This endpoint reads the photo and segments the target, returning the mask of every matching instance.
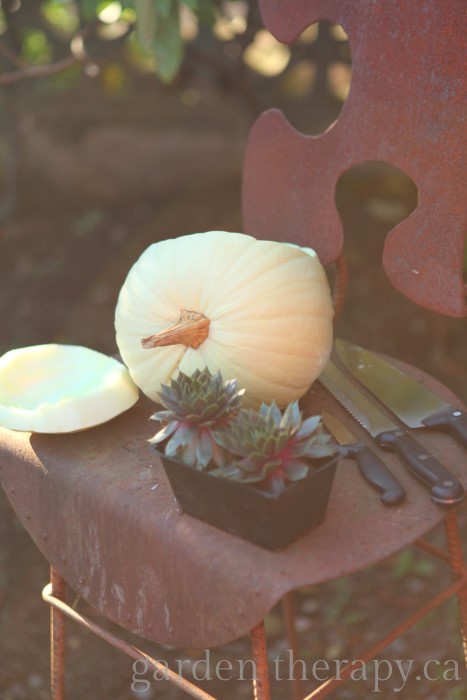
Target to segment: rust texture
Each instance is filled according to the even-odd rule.
[[[464,75],[466,35],[462,19],[466,7],[462,0],[394,0],[390,2],[368,2],[360,0],[259,0],[265,25],[283,43],[292,43],[309,24],[325,19],[341,24],[349,36],[353,70],[351,90],[336,123],[321,136],[306,136],[293,129],[280,111],[273,109],[260,116],[250,134],[244,169],[243,194],[245,231],[258,237],[277,240],[292,239],[298,243],[314,247],[325,264],[337,259],[343,243],[342,228],[334,198],[336,183],[343,172],[364,161],[385,161],[403,170],[418,186],[418,206],[409,218],[397,225],[387,236],[383,259],[385,269],[394,286],[413,301],[425,307],[454,316],[467,315],[462,267],[466,220],[464,191],[466,152],[465,125],[466,94]]]
[[[51,691],[53,700],[65,700],[65,617],[63,612],[56,608],[50,607],[50,622],[51,662],[50,666],[51,686]],[[60,600],[64,601],[65,586],[65,582],[58,572],[51,567],[50,570],[51,592],[53,596]]]
[[[464,585],[457,593],[460,615],[463,647],[465,663],[467,669],[467,567],[463,559],[462,545],[458,525],[457,519],[454,512],[447,515],[445,522],[445,529],[451,564],[453,572],[456,577],[463,577]]]
[[[379,655],[383,649],[405,633],[413,626],[419,622],[435,609],[441,605],[454,595],[459,593],[460,589],[466,585],[466,578],[458,580],[442,591],[434,597],[427,603],[396,627],[387,635],[379,640],[375,644],[359,655],[359,657],[363,662],[367,662]],[[339,675],[326,681],[310,694],[306,696],[303,700],[314,700],[318,698],[324,697],[330,693],[349,678],[355,667],[352,662],[339,669]]]
[[[155,405],[143,398],[133,409],[106,424],[80,433],[64,435],[39,435],[0,429],[0,479],[18,516],[41,551],[72,588],[104,614],[127,629],[155,641],[176,646],[215,647],[248,633],[287,592],[304,585],[327,581],[366,567],[416,540],[445,518],[447,512],[431,503],[427,490],[403,468],[395,456],[373,447],[401,481],[408,495],[405,503],[390,509],[381,505],[378,494],[363,481],[355,464],[344,460],[338,466],[325,523],[281,552],[269,552],[181,513],[164,472],[146,442],[155,430],[149,418]],[[467,486],[467,468],[464,450],[449,436],[427,431],[417,431],[416,437]],[[316,413],[323,409],[338,416],[364,442],[368,436],[316,382],[302,403],[306,413]],[[445,387],[417,370],[411,370],[415,377],[423,380],[455,406],[460,402]]]
[[[255,664],[255,677],[253,683],[253,690],[254,700],[270,700],[271,695],[270,690],[266,639],[264,622],[261,622],[252,629],[250,634],[251,640],[252,658]]]
[[[442,550],[428,542],[424,540],[416,540],[413,544],[435,556],[447,562],[451,562],[451,559],[449,553]]]
[[[347,265],[345,257],[343,253],[340,253],[335,262],[335,274],[332,298],[334,313],[334,320],[335,322],[340,315],[343,308],[347,290],[349,278]]]
[[[69,618],[131,658],[147,662],[149,667],[157,671],[160,677],[165,676],[169,681],[187,694],[200,700],[216,700],[216,698],[202,690],[178,674],[172,671],[163,664],[148,655],[133,645],[129,644],[79,613],[68,605],[62,600],[54,596],[52,590],[52,585],[48,584],[42,591],[43,600],[50,605],[52,611]],[[63,700],[63,696],[53,695],[51,700]],[[62,684],[64,676],[64,671],[62,667]]]
[[[288,646],[287,648],[291,650],[292,658],[299,659],[300,655],[297,631],[295,623],[296,611],[297,608],[294,591],[291,591],[284,596],[282,603],[282,610],[286,631],[287,642]],[[303,693],[302,688],[304,683],[298,673],[290,682],[292,686],[292,700],[301,700]]]
[[[209,695],[136,647],[127,643],[78,613],[52,594],[52,584],[47,584],[42,593],[43,599],[51,606],[52,610],[69,617],[74,621],[135,660],[145,660],[154,669],[166,675],[168,680],[188,694],[200,700],[217,700],[213,696]],[[467,585],[467,576],[464,569],[462,576],[453,584],[447,587],[395,628],[391,632],[360,654],[361,661],[368,661],[377,656],[383,649],[456,593],[458,596]],[[271,700],[268,671],[266,641],[263,621],[251,631],[252,657],[256,664],[256,676],[253,687],[255,700]],[[326,696],[348,679],[354,668],[352,662],[340,669],[339,676],[328,679],[303,700],[310,700]],[[286,617],[294,612],[288,607],[290,600],[290,594],[284,597]],[[452,527],[457,528],[457,519],[454,511],[447,519]],[[297,684],[294,684],[294,698],[302,698]],[[60,685],[64,685],[64,670],[62,666],[61,671]],[[62,700],[63,696],[53,695],[53,700]],[[51,576],[58,576],[53,571]],[[290,618],[289,623],[294,623]]]

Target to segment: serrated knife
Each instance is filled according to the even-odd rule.
[[[464,490],[462,485],[442,464],[421,445],[405,431],[400,428],[356,387],[330,359],[320,375],[319,380],[323,385],[354,417],[372,436],[382,448],[396,452],[410,472],[429,488],[432,500],[439,505],[448,506],[460,503],[464,496]]]
[[[368,447],[357,438],[339,419],[323,410],[322,418],[325,425],[328,430],[342,447],[345,456],[356,461],[361,474],[368,483],[381,493],[380,500],[386,505],[395,505],[404,500],[405,490],[383,461]]]
[[[467,447],[467,413],[451,405],[435,393],[403,372],[389,362],[370,351],[359,346],[342,340],[337,340],[335,344],[336,354],[347,369],[404,423],[411,428],[434,428],[448,432],[458,439],[463,445]]]

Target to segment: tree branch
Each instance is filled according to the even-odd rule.
[[[66,58],[51,64],[27,67],[13,72],[0,74],[0,85],[8,85],[27,79],[32,79],[54,75],[80,63],[77,59],[72,56]]]
[[[18,68],[25,68],[25,62],[18,56],[16,54],[7,44],[0,40],[0,54],[5,58],[14,66]]]

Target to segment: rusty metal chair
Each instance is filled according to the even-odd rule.
[[[330,580],[360,570],[414,542],[452,565],[454,581],[359,658],[369,661],[391,641],[454,594],[458,597],[467,660],[467,580],[455,510],[444,511],[430,502],[423,488],[404,472],[393,455],[383,457],[408,491],[406,503],[381,513],[381,506],[360,479],[349,478],[345,459],[338,470],[325,524],[281,552],[268,552],[180,513],[162,469],[148,451],[150,402],[142,399],[132,410],[105,425],[78,434],[49,436],[0,430],[0,477],[15,512],[51,565],[51,581],[42,594],[52,609],[52,693],[54,700],[64,700],[64,618],[72,618],[135,659],[145,659],[157,669],[159,663],[75,611],[63,599],[65,581],[101,613],[128,630],[159,643],[200,648],[219,646],[251,631],[252,654],[257,666],[255,697],[262,700],[270,697],[263,618],[283,596],[291,640],[294,635],[289,593],[299,587]],[[450,0],[436,5],[402,0],[372,6],[371,19],[364,2],[344,3],[334,0],[264,0],[261,4],[266,26],[283,42],[290,42],[310,24],[325,17],[342,25],[350,36],[354,70],[352,90],[337,124],[321,137],[306,137],[293,130],[277,110],[262,115],[252,130],[245,161],[243,201],[246,231],[260,237],[281,240],[292,235],[296,242],[314,246],[325,264],[337,260],[342,244],[341,227],[334,203],[334,189],[339,176],[353,165],[368,160],[385,160],[408,172],[419,188],[419,204],[414,213],[388,236],[383,264],[395,285],[411,299],[431,309],[460,317],[466,313],[461,261],[463,247],[459,137],[456,121],[460,100],[458,81],[462,73],[460,59],[451,49],[460,33],[460,2]],[[467,485],[467,455],[449,436],[428,432],[418,438]],[[351,420],[317,383],[302,404],[306,411],[328,410],[349,424]],[[419,538],[444,520],[449,551],[440,551]],[[307,697],[324,697],[351,674],[349,665]],[[448,389],[414,368],[408,369],[452,403],[462,405]],[[195,698],[213,698],[177,674],[169,672],[170,680]],[[411,33],[416,13],[425,18],[416,34]],[[355,424],[351,427],[364,442],[368,438]]]

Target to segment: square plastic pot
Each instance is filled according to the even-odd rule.
[[[183,512],[265,548],[272,550],[284,548],[302,535],[319,526],[324,520],[338,461],[339,454],[327,460],[309,461],[310,469],[307,477],[290,485],[277,497],[252,486],[209,474],[189,467],[177,460],[158,453],[160,457],[176,498]]]

